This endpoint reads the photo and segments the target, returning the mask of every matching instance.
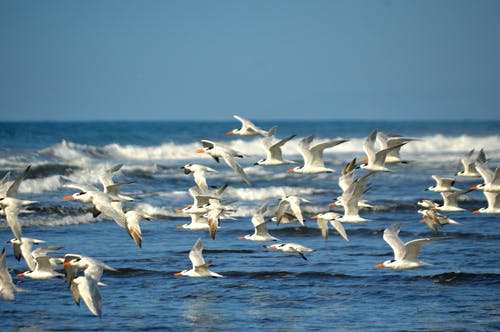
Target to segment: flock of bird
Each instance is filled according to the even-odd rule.
[[[0,180],[0,202],[6,221],[14,236],[10,241],[15,258],[19,261],[23,259],[29,270],[16,276],[37,279],[64,277],[70,288],[75,303],[84,302],[92,314],[102,317],[102,299],[98,288],[106,285],[100,281],[104,270],[115,270],[104,263],[93,258],[77,254],[53,255],[49,253],[63,249],[57,246],[35,247],[45,241],[24,236],[18,217],[23,207],[36,202],[23,200],[18,197],[19,186],[30,170],[30,165],[10,183],[10,172]],[[392,164],[407,163],[400,155],[400,148],[417,138],[393,136],[374,130],[364,141],[363,149],[367,156],[358,164],[355,158],[346,164],[338,178],[338,184],[343,194],[328,206],[342,206],[343,214],[331,211],[312,216],[317,222],[323,240],[327,240],[330,226],[334,228],[343,239],[350,241],[342,223],[358,223],[370,221],[360,215],[360,209],[372,206],[361,197],[367,192],[369,179],[379,172],[389,172]],[[463,170],[452,176],[482,177],[482,182],[465,190],[454,187],[455,179],[432,176],[437,185],[429,187],[429,191],[440,193],[444,202],[441,206],[431,200],[422,200],[417,204],[425,208],[417,211],[423,215],[422,219],[437,235],[439,228],[447,224],[459,224],[442,212],[462,212],[466,210],[459,206],[459,197],[473,190],[482,190],[489,205],[472,213],[500,213],[500,165],[493,172],[489,167],[483,150],[473,159],[473,149],[462,158]],[[122,204],[134,199],[119,192],[121,187],[132,182],[113,182],[113,176],[123,166],[119,164],[105,171],[99,178],[102,185],[102,190],[92,185],[74,183],[63,177],[64,187],[79,190],[73,194],[64,197],[68,200],[75,200],[92,205],[94,217],[102,215],[115,221],[119,227],[125,229],[138,247],[142,246],[141,220],[151,218],[133,210],[125,211]],[[214,241],[222,219],[231,218],[233,210],[230,206],[233,202],[224,201],[224,193],[228,184],[215,188],[207,183],[207,176],[217,170],[201,164],[188,164],[180,167],[186,175],[192,175],[195,185],[187,190],[193,199],[193,203],[176,211],[181,214],[189,215],[191,222],[177,227],[183,229],[208,231]],[[304,225],[301,204],[312,203],[308,200],[294,195],[285,195],[274,209],[264,202],[251,219],[254,229],[253,234],[241,236],[241,240],[268,242],[280,240],[269,233],[268,227],[270,223],[284,224],[294,222]],[[394,252],[394,258],[375,266],[402,270],[429,265],[419,259],[420,248],[425,243],[447,239],[439,236],[413,240],[405,243],[399,238],[400,224],[392,224],[383,232],[383,238]],[[293,139],[295,135],[279,139],[275,137],[276,127],[264,130],[256,126],[250,121],[236,115],[234,117],[241,122],[241,127],[227,133],[231,135],[261,136],[266,158],[256,161],[255,165],[268,166],[292,165],[296,163],[283,158],[282,147]],[[316,142],[313,135],[300,139],[296,147],[303,158],[303,165],[293,167],[287,172],[308,174],[329,173],[335,171],[325,166],[323,154],[326,149],[333,148],[348,141],[344,139]],[[246,157],[243,153],[209,140],[201,140],[202,147],[195,152],[209,154],[217,163],[222,159],[246,183],[251,184],[251,180],[236,159]],[[189,253],[191,268],[175,273],[176,276],[202,277],[223,277],[209,269],[211,262],[206,262],[202,254],[203,245],[199,237]],[[24,291],[15,286],[7,266],[5,247],[0,256],[0,293],[4,300],[15,300],[15,292]],[[303,259],[314,250],[297,243],[280,243],[264,246],[268,249],[299,254]],[[358,168],[364,174],[356,178]]]

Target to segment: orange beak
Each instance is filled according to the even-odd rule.
[[[310,218],[312,219],[318,219],[318,215],[315,215]]]
[[[175,227],[179,229],[183,229],[185,228],[181,225],[177,225],[179,226],[177,226]]]
[[[291,173],[296,172],[292,169],[288,169],[287,172],[289,173]]]
[[[473,186],[468,189],[470,190],[478,190],[477,186]]]
[[[234,132],[232,131],[228,131],[227,134],[230,135],[234,135]]]
[[[336,206],[338,205],[334,202],[330,203],[329,202],[328,206]]]
[[[366,157],[362,159],[359,161],[362,163],[367,163],[368,162],[368,158]]]
[[[74,199],[73,195],[66,195],[68,196],[64,196],[64,200],[73,200]]]
[[[269,246],[268,249],[275,250],[276,250],[276,246],[272,245],[273,246]]]
[[[426,222],[426,219],[422,219],[418,222],[422,223]]]
[[[237,239],[241,240],[245,240],[245,237],[243,236],[241,236]]]
[[[173,275],[175,276],[182,276],[181,272],[178,272]]]
[[[205,150],[201,148],[199,149],[197,149],[196,152],[199,153],[205,153]]]
[[[67,267],[72,266],[70,262],[64,262],[61,264],[65,267]]]
[[[480,213],[479,210],[475,210],[471,213],[475,214],[479,214]]]
[[[431,210],[437,210],[437,208],[436,207],[432,207],[432,208],[429,209]]]
[[[377,268],[381,268],[385,267],[383,263],[381,263],[374,266]]]
[[[175,211],[177,212],[175,213],[179,214],[183,214],[185,212],[183,210],[179,209]]]
[[[15,276],[21,277],[24,277],[25,276],[24,273],[25,272],[21,273],[20,273]]]

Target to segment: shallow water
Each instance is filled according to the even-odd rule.
[[[500,329],[499,256],[500,231],[492,225],[499,221],[498,215],[474,215],[470,211],[487,205],[481,192],[468,193],[462,203],[467,212],[447,214],[462,224],[445,226],[439,235],[451,238],[422,247],[421,259],[433,265],[414,270],[396,271],[374,268],[375,264],[392,258],[392,250],[382,239],[383,230],[392,223],[401,223],[401,237],[405,242],[415,238],[433,236],[431,230],[419,222],[416,201],[425,198],[440,201],[440,195],[423,190],[434,183],[430,175],[453,176],[460,158],[467,150],[485,148],[491,169],[500,162],[500,123],[366,123],[344,122],[278,123],[278,137],[296,133],[298,138],[314,133],[321,139],[343,137],[352,140],[325,153],[325,161],[338,172],[311,176],[286,173],[287,167],[261,168],[251,165],[262,157],[258,139],[228,137],[224,134],[239,124],[229,121],[222,123],[0,123],[0,176],[10,169],[15,176],[29,163],[33,167],[20,189],[20,198],[37,200],[28,213],[20,215],[24,236],[46,240],[47,244],[64,246],[60,253],[77,253],[100,259],[119,271],[105,271],[102,281],[109,285],[100,289],[103,299],[103,319],[92,316],[83,303],[79,309],[73,302],[70,291],[62,279],[36,280],[13,277],[16,285],[30,291],[16,294],[16,302],[0,301],[0,329],[5,330],[256,330],[270,329],[292,331],[315,330],[404,330],[431,331],[493,330]],[[354,157],[363,158],[362,141],[375,127],[385,131],[423,139],[405,146],[401,154],[411,162],[404,165],[392,165],[393,172],[372,176],[366,199],[376,207],[360,213],[371,222],[344,225],[351,241],[345,241],[331,229],[328,242],[323,241],[311,215],[328,210],[327,204],[339,194],[337,175],[345,163]],[[136,181],[121,191],[136,199],[123,205],[154,215],[154,220],[142,222],[143,248],[139,249],[122,228],[103,217],[92,218],[90,207],[78,202],[66,202],[61,198],[73,191],[61,186],[60,174],[74,181],[98,185],[98,173],[116,163],[125,163],[115,181]],[[186,190],[193,185],[192,177],[183,174],[179,167],[189,162],[204,164],[219,170],[207,179],[211,185],[230,184],[225,197],[233,202],[235,220],[223,220],[214,241],[206,231],[179,230],[176,226],[188,222],[188,218],[176,214],[174,210],[192,202]],[[239,240],[238,236],[253,233],[250,217],[267,200],[273,208],[283,194],[297,194],[313,202],[303,205],[307,227],[294,224],[270,225],[270,233],[285,242],[297,242],[316,250],[302,259],[299,255],[270,251],[263,247],[266,243]],[[194,153],[200,139],[222,141],[251,155],[241,161],[253,182],[248,187],[223,163],[217,164],[211,158]],[[173,273],[192,267],[187,254],[199,236],[203,241],[205,259],[213,261],[212,270],[226,276],[220,279],[174,277]],[[17,262],[6,243],[9,266],[13,275],[26,269],[24,262]],[[284,154],[291,159],[300,160],[295,139],[284,148]],[[4,222],[0,222],[0,240],[7,241],[13,236]],[[462,188],[478,183],[476,179],[458,179],[456,186]],[[257,123],[265,129],[275,123]]]

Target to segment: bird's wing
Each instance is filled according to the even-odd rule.
[[[222,151],[222,156],[225,161],[236,173],[240,175],[247,184],[251,184],[251,183],[247,175],[244,171],[243,169],[236,161],[228,152],[224,151],[223,153]]]
[[[203,247],[201,240],[201,238],[197,238],[199,239],[197,240],[192,248],[189,253],[189,258],[192,263],[194,269],[195,267],[201,266],[205,264],[205,261],[202,255]]]
[[[384,230],[383,238],[389,245],[392,249],[394,253],[394,257],[397,261],[401,259],[406,255],[406,250],[405,245],[398,236],[400,229],[400,224],[393,224]]]
[[[410,241],[405,244],[404,245],[406,249],[405,254],[402,258],[406,260],[413,261],[417,261],[418,259],[419,254],[421,246],[425,244],[425,243],[443,240],[449,238],[447,237],[435,237],[431,238],[425,238],[417,239]]]
[[[17,198],[18,193],[18,189],[20,184],[27,174],[31,167],[31,165],[28,165],[26,169],[19,175],[17,177],[14,181],[10,186],[6,194],[7,197]]]
[[[337,231],[346,241],[349,241],[347,234],[341,222],[335,219],[332,219],[328,221],[330,222],[330,223]]]
[[[313,162],[312,166],[324,167],[324,164],[323,153],[325,149],[334,147],[342,143],[347,142],[347,140],[341,139],[339,140],[331,140],[323,142],[316,144],[310,148],[310,149],[312,156]]]

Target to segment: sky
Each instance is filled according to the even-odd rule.
[[[0,121],[51,120],[233,120],[232,115],[237,114],[253,120],[347,120],[351,119],[378,120],[488,119],[500,120],[500,1],[490,0],[409,1],[261,0],[158,0],[14,1],[0,0]]]

